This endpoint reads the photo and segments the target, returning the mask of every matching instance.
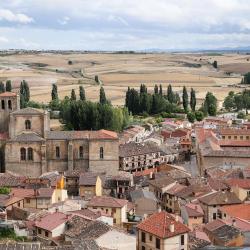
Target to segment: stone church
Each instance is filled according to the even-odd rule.
[[[19,174],[34,177],[39,177],[42,173],[55,170],[61,172],[77,169],[86,170],[96,172],[105,172],[108,174],[117,174],[119,167],[119,145],[117,133],[105,130],[93,131],[51,131],[49,114],[47,111],[30,108],[20,109],[19,95],[12,92],[0,93],[0,144],[1,152],[0,156],[1,166],[1,171],[10,171]]]

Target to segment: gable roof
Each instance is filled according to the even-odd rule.
[[[9,91],[1,93],[0,92],[0,97],[10,97],[17,96],[17,94],[13,92],[7,92]]]
[[[17,110],[13,112],[12,113],[12,114],[17,115],[26,115],[24,114],[33,115],[40,115],[45,113],[45,111],[44,110],[28,107],[26,108],[22,108],[24,109]]]
[[[50,213],[41,218],[37,221],[35,222],[35,226],[46,230],[51,231],[58,227],[60,225],[66,222],[71,218],[63,213],[59,212],[54,212],[56,213]]]
[[[128,204],[128,200],[121,199],[117,199],[112,197],[106,196],[95,196],[88,202],[87,206],[98,207],[106,207],[121,208]]]
[[[153,180],[148,181],[149,184],[153,186],[158,188],[162,188],[166,187],[171,184],[177,182],[174,179],[168,176],[162,176],[164,177],[157,178]]]
[[[98,176],[104,175],[101,173],[97,173],[89,172],[85,172],[87,173],[82,173],[80,176],[79,181],[79,185],[82,186],[95,186],[96,184],[96,183]]]
[[[175,220],[172,215],[164,211],[158,213],[156,213],[152,215],[139,224],[138,224],[137,228],[141,230],[152,234],[161,238],[170,238],[180,234],[188,233],[189,231],[188,227],[178,221]],[[172,233],[170,230],[170,225],[174,225],[174,229]]]
[[[238,204],[236,205],[224,206],[220,208],[220,211],[224,213],[225,213],[231,217],[235,217],[249,221],[250,221],[250,204]]]
[[[249,189],[250,191],[250,179],[239,179],[233,178],[235,179],[231,179],[224,181],[231,187],[239,187],[243,189]]]
[[[40,142],[45,141],[45,139],[41,137],[37,134],[33,132],[24,132],[11,139],[10,140],[10,141],[23,142]]]
[[[118,137],[116,132],[106,130],[90,131],[86,131],[50,131],[47,133],[47,139],[63,140],[74,139],[95,139],[114,140],[118,140]]]
[[[189,217],[200,217],[204,215],[204,213],[200,205],[198,204],[189,203],[184,206]]]
[[[221,205],[234,204],[238,204],[243,203],[239,199],[235,194],[235,193],[227,191],[217,191],[204,196],[200,198],[198,200],[207,205]]]

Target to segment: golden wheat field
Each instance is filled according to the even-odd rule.
[[[71,89],[78,91],[80,85],[84,86],[87,98],[91,100],[98,100],[100,87],[94,80],[94,75],[98,76],[105,89],[107,96],[114,105],[123,105],[126,90],[128,86],[138,88],[142,82],[148,86],[149,91],[152,91],[155,84],[162,84],[165,91],[168,84],[172,84],[174,90],[180,91],[185,84],[189,90],[192,86],[196,91],[200,102],[201,102],[207,91],[212,91],[221,102],[230,90],[241,91],[237,85],[241,80],[242,75],[250,70],[250,56],[241,54],[204,54],[192,53],[188,54],[180,53],[130,54],[106,53],[18,53],[12,55],[4,55],[0,56],[0,77],[2,81],[9,79],[12,80],[14,88],[18,88],[21,80],[25,79],[29,83],[31,92],[31,99],[35,101],[46,103],[50,101],[51,84],[55,82],[58,86],[59,95],[62,99],[65,95],[70,95]],[[215,59],[218,63],[218,69],[214,69],[211,64]]]

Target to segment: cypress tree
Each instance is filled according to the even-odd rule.
[[[84,86],[80,86],[79,88],[79,92],[80,100],[85,101],[86,99],[85,95],[85,91],[83,87]]]
[[[25,101],[28,102],[29,102],[30,98],[30,92],[28,83],[24,80],[23,79],[23,84],[25,95]]]
[[[169,83],[167,90],[167,98],[170,103],[173,103],[174,101],[174,94],[172,88],[172,87]]]
[[[99,100],[100,104],[106,104],[107,102],[107,101],[104,88],[102,86],[100,89],[100,93]]]
[[[196,94],[194,89],[192,87],[191,89],[191,93],[190,96],[191,94],[190,101],[190,106],[193,112],[195,111],[196,103]]]
[[[76,100],[76,94],[74,89],[72,89],[71,92],[71,98],[69,98],[73,101]]]
[[[6,83],[6,91],[11,92],[12,90],[12,85],[10,80],[7,80]]]
[[[52,86],[51,98],[52,96],[52,102],[54,100],[58,100],[58,97],[57,86],[58,85],[54,84]]]
[[[5,91],[5,86],[3,82],[0,82],[0,93],[6,92]]]
[[[161,83],[160,85],[159,93],[162,97],[163,93],[163,91]]]
[[[186,113],[188,110],[188,95],[186,87],[184,85],[183,90],[182,100],[183,102],[183,107]]]
[[[157,94],[158,94],[158,90],[159,92],[158,87],[158,86],[159,85],[155,84],[154,89],[154,93]]]

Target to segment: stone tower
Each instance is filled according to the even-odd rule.
[[[20,104],[19,95],[15,93],[11,92],[5,92],[0,94],[0,133],[8,133],[10,113],[16,110],[19,110],[20,108]]]

